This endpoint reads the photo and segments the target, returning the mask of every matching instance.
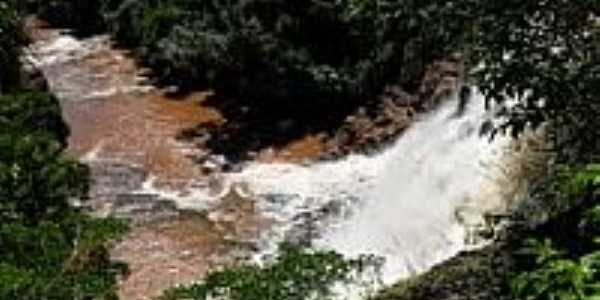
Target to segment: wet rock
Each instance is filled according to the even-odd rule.
[[[290,119],[286,119],[277,123],[277,131],[283,134],[293,131],[296,126],[296,124],[294,120]]]
[[[457,109],[456,116],[458,117],[462,116],[472,96],[472,92],[470,88],[468,86],[464,86],[460,88],[459,93],[459,101]]]
[[[489,135],[493,130],[494,129],[494,125],[492,121],[490,120],[485,120],[481,125],[479,132],[479,136],[481,137]]]
[[[143,209],[147,209],[152,207],[154,203],[158,200],[159,196],[154,194],[119,194],[113,202],[113,211],[117,212],[120,210],[128,209],[132,207]]]
[[[458,82],[464,77],[462,63],[449,61],[437,61],[427,68],[419,89],[419,96],[421,99],[424,109],[427,110],[431,109],[437,106],[441,101],[458,88]]]
[[[207,155],[204,157],[204,161],[201,166],[202,171],[209,174],[222,171],[227,171],[228,169],[232,169],[235,167],[222,155]]]
[[[265,209],[268,213],[271,210],[278,211],[282,208],[286,206],[290,202],[298,201],[299,195],[285,194],[267,194],[262,196],[265,203]]]
[[[23,64],[20,73],[20,81],[23,85],[25,87],[29,89],[41,91],[48,91],[49,86],[47,81],[44,75],[40,69],[36,67],[34,63],[30,61],[26,56],[23,60]]]
[[[410,124],[415,113],[415,108],[419,105],[418,101],[418,97],[411,96],[398,86],[390,86],[386,88],[383,96],[379,98],[376,106],[359,107],[355,113],[345,119],[344,125],[335,132],[328,147],[328,152],[321,157],[327,160],[336,159],[353,152],[365,153],[366,152],[377,151],[393,140]]]
[[[91,173],[90,174],[92,183],[90,193],[93,199],[94,197],[111,196],[116,197],[116,195],[133,191],[141,188],[147,177],[147,173],[143,168],[118,162],[98,161],[89,163]]]
[[[162,198],[159,195],[150,193],[138,193],[143,187],[148,178],[147,172],[140,167],[118,162],[110,161],[93,161],[88,163],[90,168],[91,183],[90,190],[90,201],[82,203],[82,206],[92,214],[102,216],[111,216],[128,219],[135,225],[156,221],[175,216],[179,214],[176,204],[171,200]]]
[[[205,160],[201,167],[202,171],[205,173],[211,173],[216,171],[221,167],[213,161],[209,160]]]
[[[319,227],[316,223],[313,216],[309,213],[305,213],[306,215],[302,217],[306,220],[292,227],[293,228],[286,233],[284,239],[287,243],[303,247],[311,247],[313,241],[319,237]]]
[[[466,206],[460,206],[455,211],[455,217],[458,223],[465,227],[467,233],[465,239],[465,243],[471,245],[477,245],[483,241],[495,238],[496,232],[496,227],[499,223],[493,214],[486,214],[476,207]]]
[[[222,193],[226,187],[224,178],[220,175],[214,174],[209,177],[208,181],[208,185],[209,191],[211,195],[218,195]]]
[[[164,88],[164,93],[169,94],[177,94],[179,92],[179,88],[176,86],[171,85]]]
[[[322,232],[328,227],[333,220],[338,220],[347,218],[350,215],[346,208],[345,202],[336,200],[333,201],[330,201],[318,209],[313,211],[306,211],[299,214],[294,217],[294,225],[285,235],[284,239],[288,243],[301,246],[311,246],[312,242],[320,237]],[[348,200],[352,203],[352,198]]]
[[[118,194],[112,205],[110,215],[116,217],[123,218],[131,220],[135,224],[139,224],[157,221],[179,215],[179,211],[176,205],[173,201],[161,198],[157,195],[153,194],[137,194],[130,193],[126,194]]]
[[[242,171],[243,169],[243,164],[239,163],[234,163],[228,162],[222,166],[222,171],[224,172],[233,173],[237,173]]]
[[[419,98],[414,95],[412,95],[407,92],[398,85],[392,85],[385,88],[384,93],[380,98],[382,102],[391,101],[394,105],[401,106],[418,106]]]
[[[384,95],[392,96],[393,97],[398,97],[406,93],[399,85],[389,85],[391,86],[387,86],[384,90]]]

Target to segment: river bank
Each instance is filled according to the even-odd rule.
[[[233,119],[210,103],[215,99],[210,91],[180,96],[154,87],[148,80],[147,71],[137,67],[126,51],[117,49],[106,35],[78,39],[58,30],[38,28],[34,30],[31,57],[49,80],[51,90],[60,98],[65,118],[71,129],[68,152],[91,166],[93,183],[87,208],[95,215],[126,217],[135,225],[131,233],[114,248],[113,256],[128,262],[132,273],[122,280],[120,294],[125,299],[148,299],[175,285],[197,280],[210,269],[247,258],[267,244],[284,239],[294,239],[300,242],[310,239],[314,218],[318,222],[344,217],[344,210],[370,197],[366,193],[389,161],[398,157],[372,158],[360,154],[388,148],[411,123],[458,87],[461,74],[457,61],[433,64],[417,94],[411,95],[391,86],[383,96],[366,104],[329,131],[301,135],[282,145],[265,143],[274,135],[303,132],[300,124],[293,120],[271,120]],[[440,236],[442,241],[426,239],[422,247],[436,246],[432,253],[407,258],[407,269],[416,263],[419,269],[429,267],[428,258],[444,259],[451,253],[441,249],[452,243],[454,249],[463,243],[462,228],[453,218],[432,226],[422,222],[456,213],[453,206],[441,213],[428,216],[426,209],[414,211],[427,217],[412,226],[435,229],[434,236]],[[424,154],[439,155],[463,138],[472,141],[459,147],[478,158],[485,148],[473,147],[476,122],[481,119],[478,114],[461,126],[455,122],[451,134],[441,140],[441,144],[422,145],[414,149],[415,171],[419,171],[418,162],[427,161]],[[247,148],[229,148],[227,144],[239,142],[243,139],[257,142]],[[438,175],[440,190],[445,190],[443,182],[450,173]],[[447,167],[439,170],[452,171],[456,157],[450,157]],[[479,176],[478,165],[464,166],[473,169],[469,176]],[[434,172],[436,165],[431,161],[422,172]],[[257,133],[243,138],[240,133],[255,129]],[[412,166],[412,158],[405,153],[406,164]],[[241,175],[236,174],[242,166],[249,166]],[[448,114],[454,114],[455,107],[447,107]],[[483,205],[490,208],[496,205],[493,201]],[[437,126],[446,127],[443,117]],[[457,196],[457,206],[465,199]],[[447,225],[453,229],[448,238]],[[319,164],[324,158],[332,163]]]

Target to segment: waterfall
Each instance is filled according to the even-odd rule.
[[[487,139],[479,137],[479,127],[484,116],[481,96],[477,96],[463,117],[454,117],[457,101],[450,101],[438,111],[422,122],[418,123],[397,142],[386,159],[385,167],[376,175],[373,188],[367,192],[367,197],[357,206],[355,215],[339,224],[323,236],[319,243],[350,255],[369,253],[385,257],[384,279],[393,281],[398,277],[423,270],[465,248],[465,227],[458,221],[469,209],[481,213],[500,203],[489,203],[495,199],[483,198],[483,190],[489,185],[494,183],[494,162],[498,159],[500,141],[490,145]]]
[[[484,110],[483,96],[476,92],[461,115],[457,114],[458,102],[456,95],[446,101],[435,111],[425,116],[402,135],[396,143],[380,153],[372,156],[354,155],[340,161],[323,163],[311,166],[300,166],[289,164],[253,164],[241,173],[233,176],[232,180],[246,182],[256,192],[262,210],[279,223],[264,239],[267,249],[274,250],[277,242],[288,239],[296,240],[311,239],[314,246],[338,251],[346,255],[374,254],[385,259],[382,274],[384,283],[389,283],[425,270],[469,247],[469,226],[483,222],[482,214],[501,208],[505,199],[488,192],[497,181],[497,166],[502,158],[502,149],[508,140],[499,138],[493,142],[479,135],[480,125],[491,115]]]
[[[211,179],[195,176],[196,172],[182,172],[190,182],[188,191],[170,191],[154,184],[153,169],[143,163],[163,152],[175,157],[176,169],[197,170],[197,164],[186,156],[189,148],[180,146],[165,128],[162,110],[142,109],[150,105],[151,87],[141,85],[136,73],[120,66],[125,60],[123,55],[111,50],[107,37],[97,37],[82,41],[61,33],[56,33],[47,41],[39,41],[31,47],[29,60],[44,71],[49,80],[51,88],[61,99],[66,118],[74,132],[73,142],[82,144],[80,158],[108,170],[127,169],[123,176],[116,176],[110,171],[95,180],[96,191],[105,181],[112,194],[127,193],[151,201],[159,198],[175,202],[178,209],[209,210],[208,216],[218,216],[214,209],[231,190],[256,202],[257,214],[268,221],[261,227],[258,240],[259,258],[274,253],[279,243],[286,241],[308,244],[320,249],[332,249],[351,257],[362,254],[372,254],[385,259],[382,272],[383,282],[387,284],[423,271],[473,245],[470,231],[483,223],[483,215],[488,212],[503,211],[508,200],[504,192],[507,179],[500,180],[508,139],[500,137],[492,142],[479,136],[480,125],[491,117],[491,112],[485,110],[483,97],[475,90],[466,105],[455,95],[446,100],[435,110],[421,117],[392,145],[374,155],[354,154],[340,160],[309,165],[250,163],[239,173],[222,174],[216,185],[221,189],[215,193],[210,191]],[[105,148],[115,148],[128,155],[107,156]],[[102,205],[116,205],[105,194]],[[175,133],[180,123],[175,116],[171,124]],[[104,67],[104,73],[97,74],[97,64]],[[98,113],[98,107],[108,111],[105,115]],[[94,135],[91,129],[100,133]]]

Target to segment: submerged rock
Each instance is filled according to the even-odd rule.
[[[104,161],[93,161],[88,163],[91,171],[91,179],[92,181],[90,195],[92,198],[101,197],[109,197],[113,198],[118,195],[140,189],[148,176],[147,171],[140,167],[137,167],[130,164],[112,161]]]
[[[29,57],[26,56],[22,58],[23,62],[20,74],[20,81],[23,86],[28,89],[40,91],[48,91],[49,88],[48,83],[42,71],[31,61],[30,61]]]
[[[126,194],[121,194],[117,195],[115,200],[112,204],[110,215],[116,217],[127,219],[138,225],[144,223],[152,222],[177,216],[179,215],[179,211],[175,202],[171,200],[160,198],[160,196],[153,194],[139,194],[130,193]]]

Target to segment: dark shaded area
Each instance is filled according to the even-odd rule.
[[[20,64],[18,57],[20,53],[20,47],[26,42],[26,38],[20,28],[21,24],[20,16],[15,3],[10,1],[5,5],[0,6],[0,94],[8,92],[14,89],[20,88],[19,76]]]
[[[48,22],[51,26],[59,28],[67,28],[71,30],[71,33],[78,37],[87,37],[91,35],[99,33],[106,30],[103,13],[109,1],[103,0],[62,0],[58,1],[36,0],[22,0],[21,6],[23,10],[36,15],[40,18]]]
[[[458,95],[458,104],[456,114],[457,118],[463,115],[465,110],[468,105],[469,101],[471,101],[472,93],[471,88],[467,86],[464,86],[460,88]]]
[[[247,99],[253,102],[265,102],[280,103],[282,115],[286,115],[287,101],[308,102],[323,109],[377,97],[386,85],[399,83],[410,92],[415,92],[427,64],[445,55],[458,41],[457,36],[464,30],[462,22],[443,21],[452,16],[436,1],[385,2],[384,8],[369,2],[359,9],[349,2],[303,0],[292,3],[279,0],[223,1],[176,0],[172,1],[76,0],[44,1],[28,0],[29,9],[56,26],[67,26],[81,33],[90,33],[106,28],[122,46],[131,49],[140,62],[153,70],[159,84],[174,85],[183,90],[214,88],[220,94],[233,99]],[[276,105],[272,105],[272,112],[277,113]],[[353,99],[348,103],[338,101]]]
[[[331,135],[341,126],[346,118],[354,112],[360,102],[337,104],[324,107],[311,105],[309,102],[304,105],[289,101],[284,107],[280,103],[275,107],[264,105],[259,106],[218,96],[214,96],[202,103],[211,106],[218,110],[228,122],[221,126],[206,127],[206,125],[201,125],[197,128],[191,128],[181,133],[180,138],[184,139],[207,138],[206,146],[215,154],[223,154],[232,162],[239,162],[248,159],[249,152],[257,152],[268,147],[280,147],[309,134],[324,133]]]
[[[183,131],[179,138],[190,140],[201,140],[211,153],[225,155],[229,161],[234,163],[247,160],[251,152],[258,152],[269,147],[281,147],[309,135],[324,134],[329,147],[320,159],[334,159],[350,153],[377,151],[393,142],[404,129],[408,127],[416,114],[433,109],[446,98],[454,89],[454,83],[462,78],[461,62],[457,59],[446,61],[439,61],[427,66],[416,93],[408,93],[401,84],[388,85],[379,96],[367,99],[341,99],[325,101],[294,101],[294,99],[259,102],[243,98],[228,98],[217,93],[202,103],[213,107],[222,114],[227,121],[224,125],[214,125],[210,128],[203,125]]]
[[[475,252],[464,252],[432,269],[423,275],[399,283],[380,294],[374,299],[381,300],[474,300],[515,300],[511,294],[506,281],[513,269],[513,259],[509,256],[510,250],[506,245],[492,245]]]
[[[29,9],[56,26],[67,26],[83,34],[105,29],[114,36],[120,46],[130,49],[140,64],[150,68],[156,84],[165,87],[173,86],[180,93],[209,88],[215,90],[218,97],[210,100],[209,104],[217,108],[229,121],[224,127],[208,129],[193,128],[181,134],[184,138],[208,137],[208,146],[215,153],[224,154],[234,161],[244,160],[249,152],[262,150],[267,146],[277,147],[308,134],[324,132],[332,137],[348,117],[362,108],[372,120],[382,111],[380,99],[385,98],[385,88],[392,85],[404,93],[426,98],[432,95],[419,91],[427,65],[449,53],[463,29],[463,23],[442,21],[448,14],[437,1],[385,3],[385,8],[369,3],[355,12],[351,2],[304,0],[294,2],[275,0],[227,1],[164,1],[142,0],[138,1],[106,0],[93,1],[75,0],[45,1],[29,0]],[[440,22],[447,23],[441,31]],[[396,13],[386,15],[383,10]]]

